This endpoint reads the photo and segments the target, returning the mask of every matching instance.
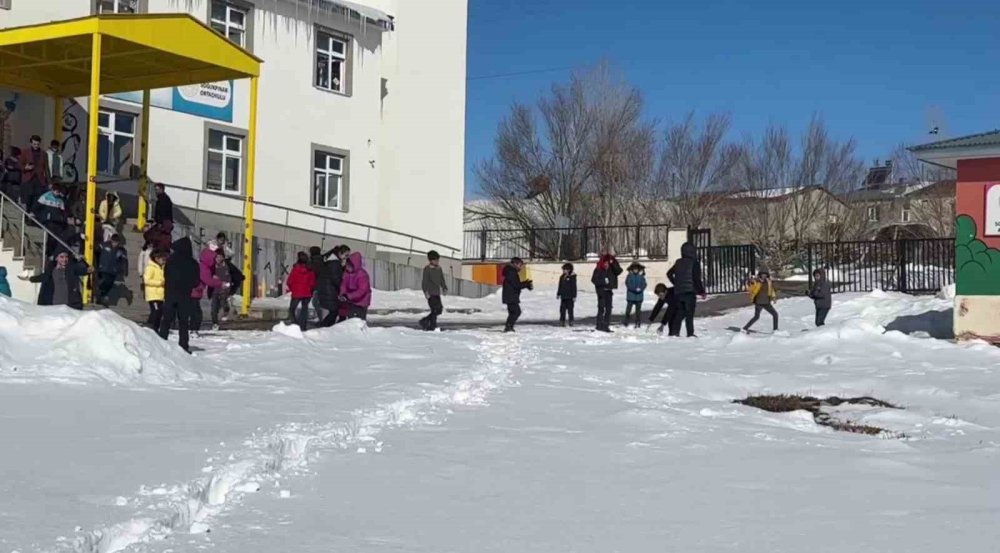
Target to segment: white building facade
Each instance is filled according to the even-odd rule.
[[[467,0],[0,0],[0,28],[109,13],[189,13],[263,60],[260,83],[255,200],[260,237],[292,244],[331,246],[341,238],[386,259],[433,249],[452,259],[461,259],[463,203]],[[165,184],[178,209],[204,226],[237,232],[241,227],[246,178],[249,83],[240,81],[154,91],[148,131],[141,128],[141,94],[101,97],[99,167],[102,182],[133,189],[141,139],[149,137],[149,179]],[[40,134],[47,145],[61,124],[65,180],[83,182],[86,163],[86,99],[69,100],[57,109],[51,100],[0,88],[4,149],[10,144],[24,147],[32,134]]]

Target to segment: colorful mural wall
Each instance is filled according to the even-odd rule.
[[[1000,296],[1000,159],[996,158],[962,160],[958,162],[958,185],[956,191],[956,294],[966,296]]]

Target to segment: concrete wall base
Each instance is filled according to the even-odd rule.
[[[1000,344],[1000,296],[956,296],[955,300],[954,321],[954,332],[957,339],[962,340],[980,339],[993,343]]]

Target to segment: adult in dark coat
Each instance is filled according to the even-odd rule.
[[[595,268],[591,279],[598,297],[598,309],[596,327],[597,331],[611,332],[610,325],[614,290],[618,285],[618,277],[623,271],[614,255],[606,254],[600,258]]]
[[[818,269],[813,272],[814,283],[809,295],[814,300],[815,310],[815,324],[817,327],[824,326],[826,318],[832,307],[832,292],[830,284],[823,269]]]
[[[314,294],[314,304],[327,313],[320,322],[320,326],[331,326],[335,322],[339,306],[336,299],[339,294],[339,283],[335,290],[333,284],[333,271],[318,247],[312,247],[310,251],[310,268],[315,275]]]
[[[172,244],[172,252],[164,268],[165,292],[163,311],[159,332],[160,337],[166,340],[175,319],[178,319],[179,339],[179,344],[181,348],[190,353],[189,342],[189,325],[194,309],[195,299],[192,299],[192,290],[201,284],[199,262],[194,259],[192,243],[189,238],[183,237]]]
[[[22,150],[20,161],[22,171],[21,200],[25,208],[29,211],[33,210],[35,202],[41,194],[48,190],[50,182],[50,172],[48,164],[48,155],[42,150],[40,137],[35,135],[30,138],[30,145],[28,149]]]
[[[161,182],[154,185],[156,197],[156,201],[154,209],[153,218],[155,223],[161,225],[166,221],[170,221],[172,228],[173,216],[173,204],[171,198],[166,194],[164,185]]]
[[[705,289],[702,281],[701,268],[694,245],[686,241],[681,248],[681,258],[677,260],[666,275],[673,285],[677,306],[677,313],[670,322],[670,336],[679,336],[682,319],[685,324],[688,337],[694,337],[694,320],[696,304],[696,294],[705,297]]]
[[[502,301],[507,307],[508,311],[508,317],[506,321],[504,332],[513,332],[516,322],[521,315],[520,302],[520,295],[522,290],[526,288],[530,290],[534,287],[530,280],[525,281],[521,281],[519,273],[524,266],[524,262],[519,258],[513,258],[510,263],[503,268]]]
[[[44,306],[59,305],[65,305],[73,309],[82,310],[83,306],[81,278],[91,272],[89,267],[85,262],[72,260],[68,251],[62,249],[56,253],[54,260],[42,274],[33,276],[27,279],[31,282],[41,284],[37,303]]]

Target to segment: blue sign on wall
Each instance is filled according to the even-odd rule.
[[[233,81],[214,82],[164,89],[152,90],[151,95],[151,105],[165,109],[229,123],[233,122],[234,86]],[[142,92],[129,92],[109,95],[109,97],[133,103],[142,104]]]

